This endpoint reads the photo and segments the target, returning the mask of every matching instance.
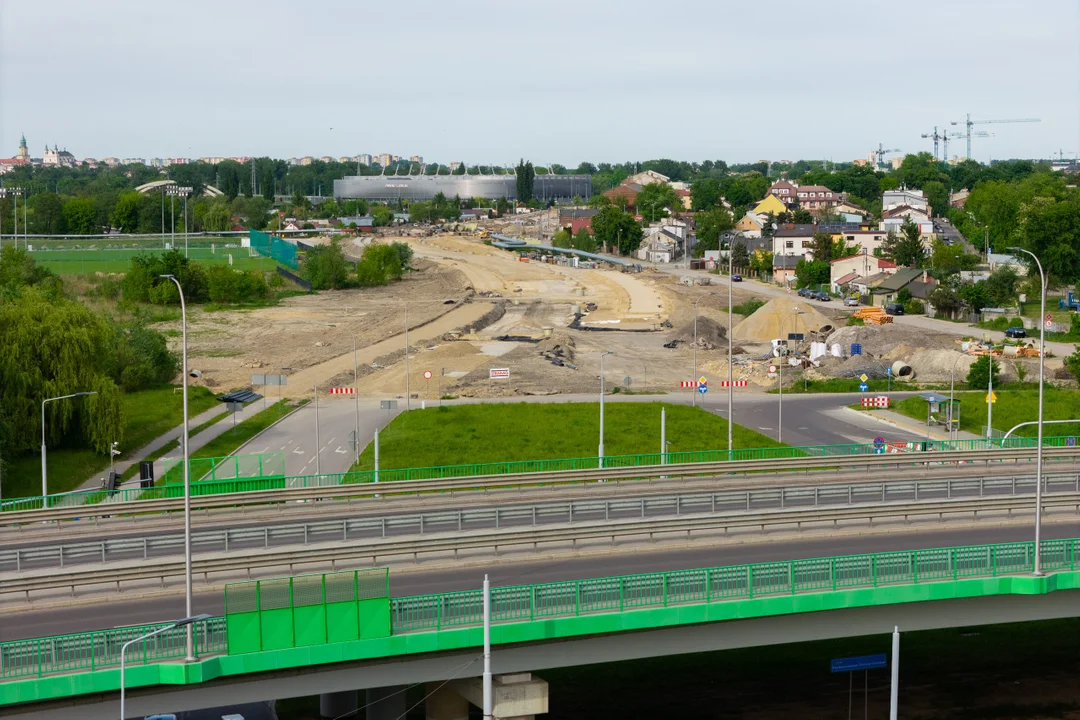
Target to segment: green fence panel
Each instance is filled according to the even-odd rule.
[[[359,611],[356,601],[347,602],[327,603],[325,607],[326,637],[326,642],[330,643],[345,642],[359,639],[360,635],[359,626]]]
[[[385,597],[357,601],[359,637],[363,639],[367,639],[387,637],[391,635],[391,622],[390,599]]]
[[[263,256],[272,258],[278,262],[294,270],[298,270],[297,250],[295,245],[281,238],[254,230],[249,230],[249,237],[250,247]]]
[[[260,580],[259,585],[261,639],[263,650],[281,649],[291,647],[294,641],[294,633],[291,600],[291,578]]]
[[[322,644],[327,643],[327,624],[323,586],[323,575],[309,575],[292,578],[292,620],[294,636],[293,645],[298,647]]]
[[[228,650],[230,654],[241,654],[262,651],[262,642],[260,622],[260,613],[255,612],[247,613],[231,613],[226,616],[226,630],[228,641]]]

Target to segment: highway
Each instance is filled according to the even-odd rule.
[[[454,568],[450,570],[391,573],[391,591],[394,596],[447,592],[479,588],[486,572],[495,586],[549,582],[628,574],[854,554],[1031,540],[1032,528],[1014,526],[992,527],[866,536],[789,540],[611,556],[574,558],[560,560]],[[72,633],[166,620],[184,615],[184,597],[178,596],[128,601],[114,597],[99,601],[87,601],[79,606],[45,611],[9,613],[0,629],[0,641],[5,641]],[[221,615],[224,609],[223,593],[195,595],[194,612]],[[1043,530],[1044,539],[1075,537],[1080,533],[1080,522],[1063,522],[1046,525]]]

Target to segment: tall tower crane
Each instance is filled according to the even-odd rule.
[[[967,141],[967,157],[971,159],[971,150],[972,126],[978,124],[994,124],[1017,123],[1036,123],[1042,120],[1033,118],[1015,119],[983,120],[972,121],[969,112],[964,121],[951,121],[951,125],[964,125],[966,128],[966,132],[963,136]]]
[[[935,125],[932,133],[924,133],[920,136],[923,138],[932,138],[934,143],[934,155],[935,161],[939,161],[939,141],[943,139],[947,140],[946,133],[938,133],[938,127]],[[946,152],[946,161],[947,159],[947,150]]]
[[[943,161],[948,162],[949,158],[948,153],[949,140],[953,139],[963,139],[968,137],[966,133],[955,131],[950,132],[942,132],[941,136],[944,152]],[[971,137],[983,138],[992,136],[992,134],[985,131],[974,131]]]
[[[883,148],[883,144],[880,142],[877,150],[872,150],[871,153],[875,158],[874,166],[882,166],[885,154],[900,152],[900,149],[887,149]]]

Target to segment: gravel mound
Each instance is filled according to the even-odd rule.
[[[825,328],[832,328],[836,323],[808,304],[786,298],[776,298],[767,303],[734,327],[732,336],[735,341],[746,343],[767,343],[774,339],[781,338],[781,329],[785,338],[788,333],[816,333]],[[800,314],[794,315],[797,310]]]

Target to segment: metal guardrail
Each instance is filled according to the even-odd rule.
[[[869,554],[762,563],[492,588],[492,622],[502,623],[764,597],[1022,574],[1033,570],[1034,543],[1024,542]],[[13,679],[99,668],[118,664],[121,644],[160,625],[144,626],[0,643],[0,678]],[[482,591],[469,591],[391,598],[392,634],[482,625]],[[1077,570],[1080,539],[1046,540],[1041,543],[1043,571]],[[148,641],[131,655],[132,661],[146,663],[183,656],[183,627]],[[226,652],[225,619],[220,617],[201,622],[196,633],[198,654],[203,655]]]
[[[41,677],[47,674],[96,669],[119,665],[121,648],[127,642],[169,624],[163,623],[119,628],[106,630],[0,643],[0,678]],[[128,664],[143,664],[184,657],[186,650],[186,626],[172,629],[148,639],[130,648],[125,659]],[[194,623],[196,656],[223,653],[227,649],[225,618],[217,617]]]
[[[375,539],[360,544],[231,554],[218,558],[195,558],[192,563],[194,574],[202,574],[208,581],[211,574],[243,572],[249,577],[252,569],[271,567],[320,566],[336,569],[336,563],[342,561],[369,561],[372,566],[381,558],[452,552],[455,558],[460,550],[490,548],[497,555],[500,548],[547,543],[570,542],[573,547],[578,541],[590,539],[611,539],[632,536],[653,538],[658,534],[684,533],[688,539],[696,531],[726,531],[737,528],[791,525],[801,528],[804,524],[862,520],[872,521],[884,519],[950,515],[998,511],[1032,510],[1032,497],[1006,497],[950,499],[909,503],[867,504],[821,510],[817,508],[667,517],[658,519],[598,521],[544,528],[485,530],[463,536],[456,533],[440,535],[411,536],[404,539]],[[144,565],[66,572],[8,578],[0,584],[0,594],[26,593],[50,589],[98,585],[115,583],[118,591],[122,582],[182,576],[186,570],[184,561],[159,560],[149,566]],[[1044,495],[1043,508],[1076,507],[1080,512],[1080,492]]]
[[[426,534],[578,522],[582,521],[693,515],[708,513],[880,503],[974,497],[1030,495],[1035,491],[1035,476],[987,478],[943,479],[768,488],[673,495],[539,503],[528,505],[461,510],[441,510],[430,512],[193,532],[192,547],[195,552],[225,552],[325,542],[353,542],[413,534]],[[77,564],[119,562],[135,559],[149,560],[182,553],[185,545],[182,533],[0,550],[0,572],[72,567]],[[1044,476],[1044,488],[1048,493],[1069,491],[1080,493],[1080,474]]]
[[[462,477],[444,480],[402,480],[393,482],[326,484],[325,479],[332,476],[308,476],[285,478],[286,489],[280,489],[281,479],[264,481],[266,485],[279,485],[277,489],[254,490],[219,494],[202,494],[209,483],[193,483],[192,509],[203,509],[293,502],[309,500],[372,497],[381,493],[398,495],[567,484],[582,484],[590,482],[721,475],[778,471],[813,470],[838,467],[881,468],[892,466],[967,464],[1032,459],[1034,448],[1018,448],[972,451],[948,451],[928,453],[879,454],[822,458],[803,456],[782,460],[750,460],[619,467]],[[104,505],[10,511],[0,514],[0,525],[66,520],[111,515],[166,512],[183,509],[183,498],[170,498],[114,502]],[[1047,459],[1080,457],[1080,446],[1056,447]],[[233,486],[244,481],[230,481]]]
[[[314,486],[364,484],[378,481],[382,483],[423,480],[445,480],[471,477],[536,475],[599,469],[599,459],[595,457],[484,463],[420,468],[382,469],[376,478],[374,471],[287,477],[284,486],[289,489]],[[664,463],[669,466],[717,463],[735,464],[755,461],[774,462],[781,471],[788,460],[811,457],[835,459],[847,457],[864,457],[896,454],[897,447],[881,447],[870,444],[839,444],[834,445],[745,449],[671,452],[664,457],[659,453],[652,453],[604,457],[604,468],[652,468]],[[55,496],[22,498],[0,502],[0,517],[6,518],[6,513],[55,507],[55,498],[63,498],[67,504],[89,504],[99,502],[107,496],[99,490]],[[267,490],[281,487],[281,477],[193,483],[192,494],[198,496],[226,493]],[[939,455],[956,452],[986,452],[989,441],[980,439],[953,441],[919,441],[904,444],[911,454],[926,452]],[[167,489],[162,486],[147,489],[135,488],[118,490],[109,497],[122,497],[121,502],[167,498]],[[1075,439],[1066,437],[1044,438],[1044,447],[1075,451]],[[1011,437],[999,449],[1035,449],[1035,438]],[[72,498],[85,493],[85,500],[79,502]]]

